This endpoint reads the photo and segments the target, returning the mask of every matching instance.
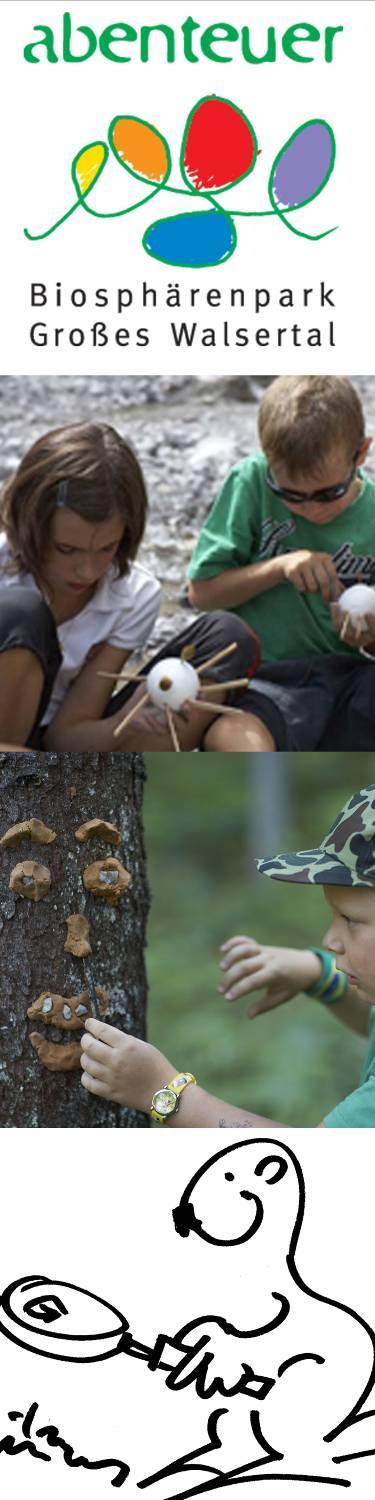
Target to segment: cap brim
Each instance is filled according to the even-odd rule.
[[[260,859],[256,861],[258,872],[274,879],[296,883],[347,886],[365,886],[374,887],[375,881],[366,881],[357,877],[354,871],[336,857],[328,853],[327,849],[320,848],[282,854],[268,859]]]

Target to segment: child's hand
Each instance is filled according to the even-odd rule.
[[[319,979],[322,971],[322,965],[317,955],[305,950],[259,945],[251,937],[235,936],[221,946],[222,959],[219,968],[224,971],[219,989],[228,1001],[264,988],[265,994],[247,1010],[250,1019],[274,1008],[307,989]]]
[[[358,649],[362,647],[367,648],[375,647],[375,616],[368,614],[356,620],[351,620],[347,618],[343,609],[339,605],[335,604],[331,606],[331,615],[333,623],[338,635],[345,643]]]
[[[298,592],[320,593],[327,604],[339,597],[342,589],[336,570],[335,564],[330,554],[302,550],[288,553],[277,559],[282,567],[284,579],[292,583]]]
[[[177,1071],[159,1051],[149,1044],[91,1017],[86,1023],[82,1043],[81,1066],[83,1070],[81,1082],[83,1087],[94,1094],[133,1109],[149,1112],[154,1092],[174,1077]]]
[[[164,739],[169,735],[165,709],[154,704],[150,701],[141,708],[129,725],[129,731],[125,728],[119,742],[126,742],[127,733],[132,736],[135,728],[138,736],[142,734],[151,734]],[[145,684],[141,684],[117,713],[112,716],[112,722],[114,730],[135,707],[137,702],[141,701],[147,691],[147,678]],[[189,710],[188,705],[182,705],[179,711],[173,715],[179,725],[188,722]]]

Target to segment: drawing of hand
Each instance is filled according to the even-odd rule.
[[[248,1361],[250,1345],[246,1336],[240,1333],[222,1319],[209,1318],[195,1321],[193,1325],[187,1325],[179,1330],[173,1343],[174,1347],[181,1342],[185,1346],[191,1343],[191,1354],[184,1354],[167,1379],[167,1385],[175,1391],[194,1384],[199,1397],[207,1399],[216,1394],[231,1395],[245,1393],[264,1398],[275,1381],[256,1371]]]

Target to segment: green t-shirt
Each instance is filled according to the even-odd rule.
[[[370,1037],[369,1044],[361,1075],[360,1086],[335,1107],[324,1120],[324,1125],[330,1127],[361,1128],[375,1128],[375,1006],[371,1006],[370,1015]]]
[[[292,514],[266,483],[267,464],[263,453],[242,460],[230,473],[207,518],[198,540],[189,570],[191,579],[212,578],[225,571],[264,561],[288,552],[304,549],[328,552],[334,559],[339,579],[344,588],[363,580],[367,584],[375,583],[375,483],[360,471],[362,486],[359,494],[349,507],[323,526],[314,524],[302,515]],[[234,608],[233,612],[243,618],[260,637],[263,662],[338,652],[357,657],[357,652],[340,640],[333,626],[329,609],[319,593],[300,594],[289,581],[283,583]]]

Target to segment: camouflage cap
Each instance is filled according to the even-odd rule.
[[[276,879],[296,882],[346,886],[375,886],[375,783],[354,793],[337,816],[328,833],[318,848],[283,854],[270,858],[256,860],[259,872]]]

